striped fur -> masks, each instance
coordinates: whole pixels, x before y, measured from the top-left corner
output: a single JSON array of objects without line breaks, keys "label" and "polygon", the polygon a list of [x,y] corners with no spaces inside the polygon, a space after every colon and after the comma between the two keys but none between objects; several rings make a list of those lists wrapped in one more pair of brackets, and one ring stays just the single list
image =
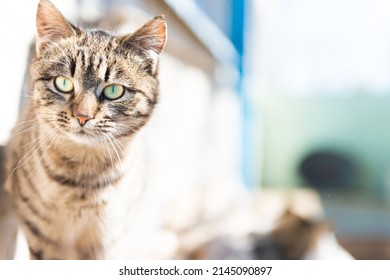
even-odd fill
[{"label": "striped fur", "polygon": [[[7,167],[8,177],[6,188],[14,198],[20,222],[27,238],[32,259],[80,259],[117,258],[116,249],[124,246],[120,238],[137,220],[137,208],[142,208],[142,194],[144,186],[143,149],[143,128],[147,123],[158,100],[158,56],[165,45],[166,25],[164,17],[156,17],[132,34],[125,36],[117,36],[101,30],[83,30],[70,24],[48,0],[41,0],[38,7],[37,20],[37,39],[36,54],[31,65],[31,95],[18,123],[14,129],[7,147]],[[102,89],[108,84],[120,84],[126,88],[125,94],[119,99],[111,101],[103,99]],[[58,76],[66,76],[74,82],[74,92],[67,95],[56,90],[53,80]],[[91,117],[82,127],[75,117],[75,113]]]}]

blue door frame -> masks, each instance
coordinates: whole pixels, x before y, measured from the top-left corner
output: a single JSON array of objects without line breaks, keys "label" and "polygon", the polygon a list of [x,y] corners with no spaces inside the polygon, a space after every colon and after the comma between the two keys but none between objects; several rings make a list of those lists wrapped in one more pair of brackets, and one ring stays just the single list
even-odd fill
[{"label": "blue door frame", "polygon": [[256,142],[259,136],[257,135],[258,131],[253,106],[249,101],[248,95],[245,91],[244,80],[245,71],[244,67],[245,37],[245,26],[248,16],[246,13],[250,1],[246,0],[231,0],[231,29],[230,38],[239,55],[239,63],[238,67],[240,76],[239,81],[236,88],[239,95],[242,115],[242,137],[241,141],[242,145],[242,151],[241,164],[242,168],[241,173],[245,185],[249,188],[259,185],[259,169],[257,157],[261,156],[257,152],[259,143]]}]

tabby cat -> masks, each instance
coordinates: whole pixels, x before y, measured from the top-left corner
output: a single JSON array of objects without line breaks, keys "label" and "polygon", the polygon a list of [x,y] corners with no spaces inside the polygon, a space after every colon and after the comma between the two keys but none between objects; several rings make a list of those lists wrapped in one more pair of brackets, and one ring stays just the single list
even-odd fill
[{"label": "tabby cat", "polygon": [[31,259],[98,259],[135,257],[131,244],[137,242],[135,238],[128,243],[125,237],[133,237],[145,205],[142,201],[145,183],[144,168],[144,128],[151,116],[158,100],[158,57],[166,43],[166,22],[163,16],[156,17],[130,35],[119,36],[100,30],[84,30],[69,23],[49,0],[40,0],[37,12],[36,54],[31,63],[30,82],[30,97],[7,145],[6,165],[8,174],[6,189],[13,197],[19,221],[27,238]]}]

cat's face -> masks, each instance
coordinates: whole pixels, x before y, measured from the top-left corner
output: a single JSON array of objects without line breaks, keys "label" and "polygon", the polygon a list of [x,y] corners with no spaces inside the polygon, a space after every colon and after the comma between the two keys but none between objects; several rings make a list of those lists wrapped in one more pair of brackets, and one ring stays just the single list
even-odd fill
[{"label": "cat's face", "polygon": [[47,123],[53,133],[60,132],[76,141],[84,142],[109,141],[116,137],[128,137],[142,127],[150,117],[158,98],[157,63],[158,55],[162,50],[165,44],[166,34],[166,24],[163,17],[157,17],[147,23],[133,34],[126,36],[115,36],[103,31],[83,31],[69,24],[53,5],[48,0],[40,0],[37,16],[37,54],[32,64],[32,85],[33,103],[39,119]]}]

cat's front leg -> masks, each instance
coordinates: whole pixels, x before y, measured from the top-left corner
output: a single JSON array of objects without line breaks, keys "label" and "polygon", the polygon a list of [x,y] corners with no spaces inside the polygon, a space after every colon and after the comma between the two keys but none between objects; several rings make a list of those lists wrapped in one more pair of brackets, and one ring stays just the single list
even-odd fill
[{"label": "cat's front leg", "polygon": [[5,186],[6,177],[5,168],[4,147],[0,145],[0,259],[13,259],[14,257],[16,245],[17,225],[17,219],[15,211],[13,204],[12,199],[8,193],[6,193],[4,188]]}]

